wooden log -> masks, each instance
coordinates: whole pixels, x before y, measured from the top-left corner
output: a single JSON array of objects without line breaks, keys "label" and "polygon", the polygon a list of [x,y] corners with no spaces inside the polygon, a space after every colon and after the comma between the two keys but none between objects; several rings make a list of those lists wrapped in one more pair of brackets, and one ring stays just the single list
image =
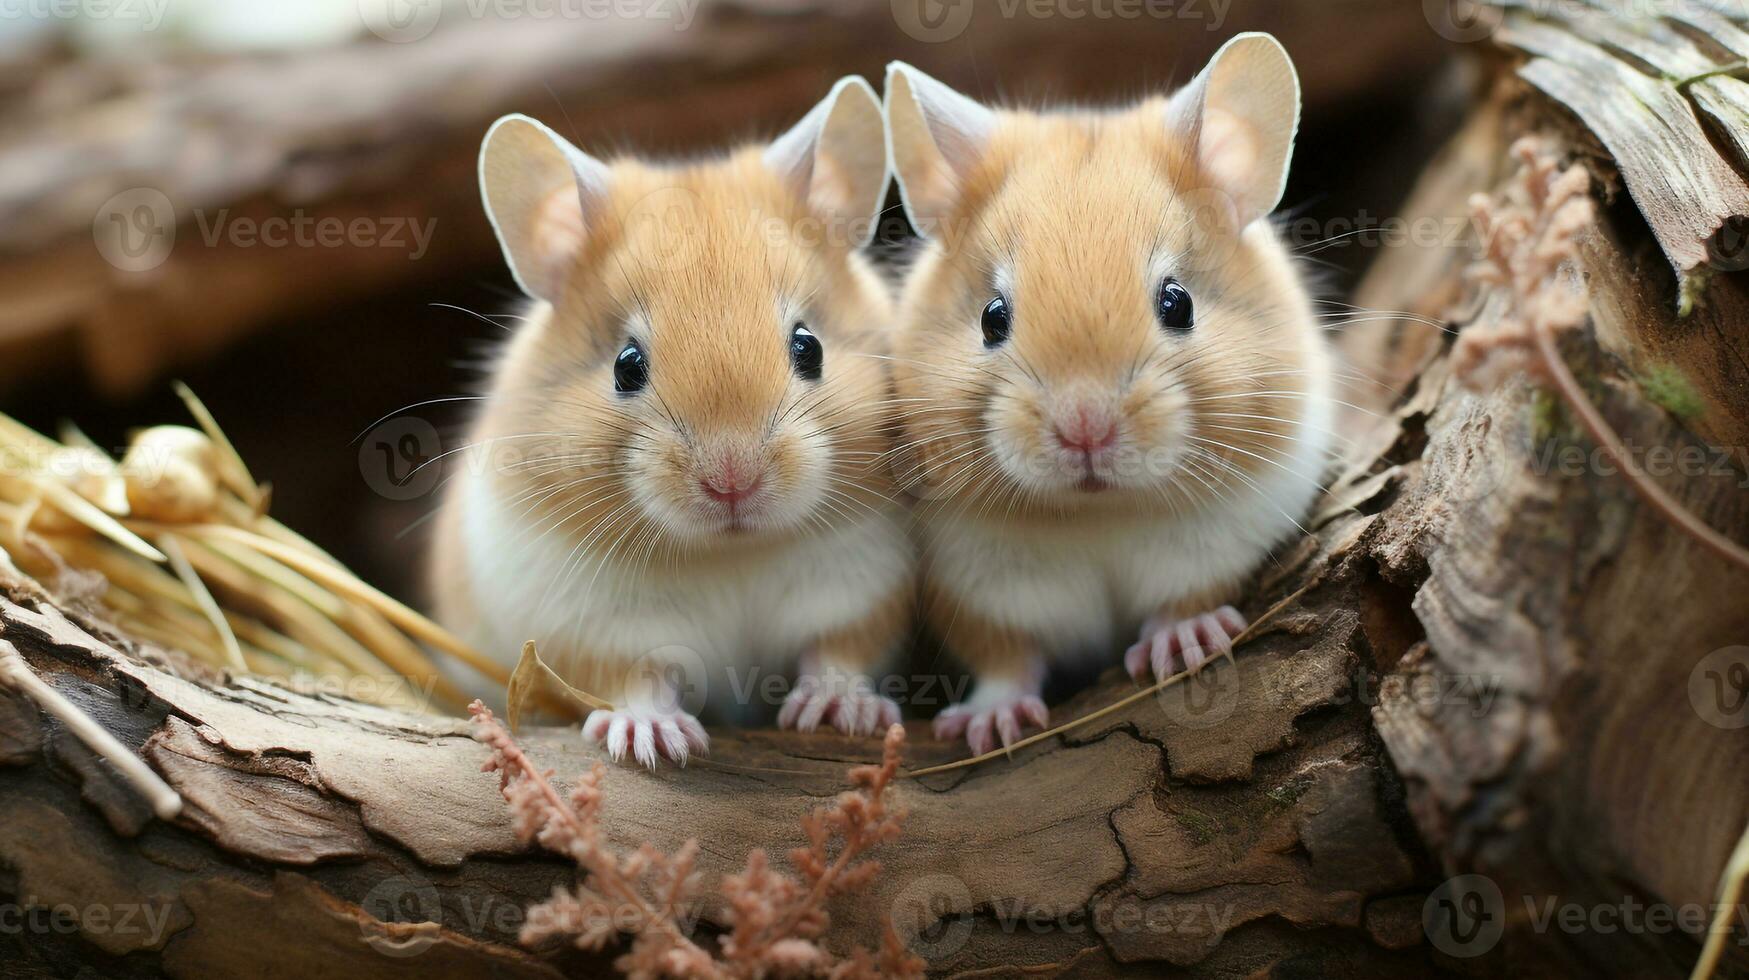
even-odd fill
[{"label": "wooden log", "polygon": [[[9,581],[0,609],[2,628],[49,681],[140,751],[184,797],[185,813],[170,825],[152,823],[102,768],[78,763],[82,748],[14,698],[0,699],[4,755],[0,864],[14,870],[8,892],[51,906],[152,908],[162,928],[102,936],[103,952],[151,962],[171,975],[213,975],[248,962],[250,975],[278,976],[348,967],[370,976],[409,971],[551,976],[552,966],[513,948],[522,909],[572,872],[515,842],[494,776],[478,772],[484,753],[457,722],[421,720],[255,684],[199,685],[132,659],[127,642],[76,625],[28,582]],[[1123,962],[1166,961],[1199,976],[1308,955],[1331,971],[1414,968],[1389,914],[1368,902],[1413,893],[1418,877],[1412,852],[1394,840],[1398,796],[1351,683],[1364,630],[1353,611],[1323,606],[1289,616],[1236,665],[1222,666],[1188,698],[1165,696],[1004,764],[906,781],[896,795],[910,813],[904,838],[882,851],[883,872],[868,896],[837,906],[839,941],[870,936],[883,912],[913,926],[917,944],[945,973],[1030,964],[1110,972]],[[610,833],[622,845],[700,838],[707,879],[736,869],[749,847],[800,845],[799,815],[841,786],[846,762],[872,754],[867,740],[751,732],[720,735],[710,758],[683,771],[612,770],[606,784]],[[524,744],[544,764],[575,774],[596,757],[570,729],[529,733]],[[947,760],[955,749],[922,740],[909,765]],[[32,937],[1,937],[0,950],[36,962]],[[377,920],[428,915],[444,927],[423,932]],[[1120,689],[1114,680],[1082,698],[1083,707]],[[1315,943],[1298,938],[1309,927],[1325,928]]]}]

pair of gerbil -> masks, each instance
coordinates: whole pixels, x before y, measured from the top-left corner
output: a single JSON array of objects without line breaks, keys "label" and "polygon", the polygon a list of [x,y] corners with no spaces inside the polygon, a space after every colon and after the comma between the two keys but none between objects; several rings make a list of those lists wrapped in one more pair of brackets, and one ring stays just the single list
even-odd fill
[{"label": "pair of gerbil", "polygon": [[[926,623],[974,673],[972,695],[937,715],[936,731],[984,751],[1048,720],[1040,686],[1053,659],[1106,654],[1126,640],[1125,666],[1137,677],[1197,668],[1245,626],[1227,596],[1291,532],[1319,489],[1331,421],[1331,365],[1307,289],[1266,216],[1280,200],[1299,114],[1298,80],[1283,48],[1267,34],[1234,38],[1184,90],[1122,111],[992,111],[902,63],[889,66],[884,108],[866,82],[850,77],[776,142],[700,163],[599,162],[526,116],[504,117],[487,134],[480,164],[486,207],[517,281],[536,301],[500,357],[462,469],[441,507],[434,576],[441,618],[483,649],[510,654],[531,638],[566,679],[617,704],[585,721],[585,735],[648,765],[706,749],[706,732],[678,700],[703,688],[715,701],[748,694],[734,673],[800,665],[778,717],[783,726],[873,733],[899,716],[876,680],[910,634],[919,595]],[[898,296],[861,256],[892,173],[923,244]]]}]

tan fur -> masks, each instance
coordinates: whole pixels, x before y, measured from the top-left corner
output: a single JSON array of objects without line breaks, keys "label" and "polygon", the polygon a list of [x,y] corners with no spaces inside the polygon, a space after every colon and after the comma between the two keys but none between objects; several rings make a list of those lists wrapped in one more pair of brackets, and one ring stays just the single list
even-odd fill
[{"label": "tan fur", "polygon": [[822,665],[862,674],[872,673],[896,654],[898,645],[907,635],[916,617],[916,590],[911,582],[906,587],[895,590],[867,616],[822,635],[816,647]]}]

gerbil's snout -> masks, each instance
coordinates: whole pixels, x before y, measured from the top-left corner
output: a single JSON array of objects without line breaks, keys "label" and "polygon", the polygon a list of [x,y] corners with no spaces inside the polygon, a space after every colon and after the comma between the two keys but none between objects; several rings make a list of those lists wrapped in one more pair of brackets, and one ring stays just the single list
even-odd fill
[{"label": "gerbil's snout", "polygon": [[714,464],[707,466],[699,479],[700,486],[707,497],[732,509],[755,495],[763,486],[767,467],[763,462],[749,461],[743,453],[724,453]]},{"label": "gerbil's snout", "polygon": [[746,511],[759,503],[772,465],[764,446],[750,446],[737,441],[713,446],[701,447],[695,456],[694,469],[697,488],[709,507],[728,517],[731,523],[744,516]]},{"label": "gerbil's snout", "polygon": [[1153,491],[1169,476],[1187,424],[1182,396],[1150,386],[1140,388],[1121,377],[1085,372],[1070,378],[1039,380],[1030,385],[1015,385],[1012,396],[998,399],[991,409],[989,444],[1007,475],[1034,492],[1078,496],[1109,491]]},{"label": "gerbil's snout", "polygon": [[1110,449],[1117,444],[1119,424],[1115,414],[1109,407],[1093,401],[1076,399],[1064,410],[1057,412],[1052,428],[1055,438],[1062,447],[1072,452],[1093,456]]},{"label": "gerbil's snout", "polygon": [[1113,464],[1121,434],[1120,413],[1115,401],[1082,388],[1056,394],[1044,414],[1049,434],[1046,445],[1056,450],[1054,465],[1061,479],[1080,491],[1098,491],[1110,486],[1116,476]]}]

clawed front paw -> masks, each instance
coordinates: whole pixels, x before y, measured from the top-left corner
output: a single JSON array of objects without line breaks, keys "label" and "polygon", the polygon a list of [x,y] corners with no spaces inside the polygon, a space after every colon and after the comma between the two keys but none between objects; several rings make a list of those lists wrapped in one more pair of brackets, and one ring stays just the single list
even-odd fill
[{"label": "clawed front paw", "polygon": [[778,717],[779,727],[812,733],[824,722],[847,735],[858,736],[875,734],[900,721],[900,711],[896,702],[874,691],[871,680],[863,675],[828,669],[818,673],[804,673],[786,698]]},{"label": "clawed front paw", "polygon": [[963,736],[974,755],[981,755],[994,749],[998,742],[1005,748],[1019,740],[1024,729],[1029,724],[1041,728],[1049,726],[1048,710],[1039,695],[1023,690],[1000,688],[976,691],[968,701],[947,707],[933,720],[932,729],[937,738],[952,739]]},{"label": "clawed front paw", "polygon": [[637,761],[648,769],[656,769],[660,758],[684,767],[692,751],[702,754],[708,751],[709,738],[699,721],[687,712],[633,707],[595,710],[585,720],[582,731],[585,739],[603,745],[615,762],[623,761],[628,749]]},{"label": "clawed front paw", "polygon": [[1244,617],[1232,606],[1223,606],[1213,611],[1182,619],[1162,616],[1152,617],[1142,628],[1139,640],[1126,651],[1124,661],[1126,671],[1138,681],[1145,681],[1150,670],[1156,680],[1162,681],[1181,672],[1198,670],[1207,662],[1225,655],[1231,651],[1234,639],[1247,627]]}]

